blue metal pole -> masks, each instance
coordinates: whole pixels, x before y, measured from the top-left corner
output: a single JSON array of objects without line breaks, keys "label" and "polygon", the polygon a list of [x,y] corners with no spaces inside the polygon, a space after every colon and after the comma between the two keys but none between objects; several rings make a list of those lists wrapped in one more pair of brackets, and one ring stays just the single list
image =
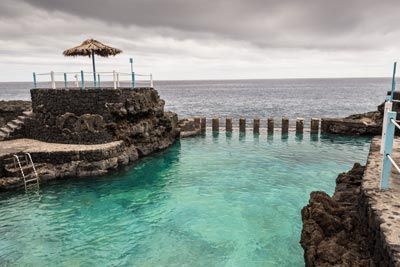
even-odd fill
[{"label": "blue metal pole", "polygon": [[34,87],[36,90],[37,87],[36,74],[37,73],[33,72],[33,79]]},{"label": "blue metal pole", "polygon": [[131,72],[133,72],[133,58],[131,58],[129,59],[131,68]]},{"label": "blue metal pole", "polygon": [[131,87],[134,88],[135,86],[135,73],[133,72],[131,73],[132,77]]},{"label": "blue metal pole", "polygon": [[68,74],[64,73],[64,83],[66,89],[67,87],[67,75]]},{"label": "blue metal pole", "polygon": [[92,57],[93,73],[94,83],[94,87],[96,87],[96,75],[95,60],[95,55],[93,50],[92,52]]},{"label": "blue metal pole", "polygon": [[387,114],[387,125],[382,127],[386,127],[386,134],[385,138],[384,149],[382,165],[381,179],[380,184],[381,189],[385,189],[384,190],[389,188],[391,169],[391,163],[388,157],[392,154],[395,129],[395,125],[392,123],[392,119],[395,120],[396,118],[396,114],[398,113],[391,111],[390,110]]},{"label": "blue metal pole", "polygon": [[392,101],[394,96],[395,86],[396,88],[396,83],[395,79],[396,73],[397,62],[394,62],[393,72],[392,81],[392,86],[391,90],[390,101]]},{"label": "blue metal pole", "polygon": [[98,72],[97,77],[98,77],[97,82],[98,88],[100,88],[100,75]]},{"label": "blue metal pole", "polygon": [[81,69],[81,88],[82,90],[85,89],[84,74],[84,73]]}]

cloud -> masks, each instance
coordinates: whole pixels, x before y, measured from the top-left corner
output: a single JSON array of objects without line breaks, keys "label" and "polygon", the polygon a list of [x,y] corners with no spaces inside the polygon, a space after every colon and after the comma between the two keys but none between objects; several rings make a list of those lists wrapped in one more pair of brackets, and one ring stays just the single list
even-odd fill
[{"label": "cloud", "polygon": [[66,71],[91,68],[87,58],[65,58],[60,53],[65,49],[76,45],[86,38],[93,37],[124,50],[123,55],[108,59],[98,59],[100,68],[128,68],[127,57],[135,57],[135,66],[143,72],[154,72],[159,79],[255,78],[354,76],[379,76],[387,73],[393,60],[399,55],[400,32],[398,28],[400,5],[394,0],[350,0],[346,1],[304,0],[196,0],[78,0],[1,0],[0,8],[0,80],[29,80],[32,71],[44,71],[53,70]]}]

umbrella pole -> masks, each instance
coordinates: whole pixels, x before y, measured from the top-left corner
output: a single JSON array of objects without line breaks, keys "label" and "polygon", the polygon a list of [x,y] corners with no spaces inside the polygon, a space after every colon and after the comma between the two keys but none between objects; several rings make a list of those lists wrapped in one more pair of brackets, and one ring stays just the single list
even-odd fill
[{"label": "umbrella pole", "polygon": [[94,87],[96,87],[96,76],[95,61],[95,55],[93,50],[92,52],[92,57],[93,73],[94,83]]}]

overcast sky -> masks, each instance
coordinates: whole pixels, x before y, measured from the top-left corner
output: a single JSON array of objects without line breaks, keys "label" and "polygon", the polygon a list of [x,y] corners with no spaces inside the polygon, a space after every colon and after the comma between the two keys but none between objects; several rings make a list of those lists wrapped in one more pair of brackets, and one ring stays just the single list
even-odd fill
[{"label": "overcast sky", "polygon": [[90,58],[66,58],[61,55],[63,50],[77,45],[85,39],[93,38],[121,49],[125,52],[113,58],[97,60],[98,71],[129,71],[129,57],[134,57],[135,71],[141,73],[153,73],[155,79],[227,79],[260,78],[369,77],[390,76],[393,61],[400,57],[400,0],[207,0],[0,0],[0,81],[30,81],[33,72],[91,70]]}]

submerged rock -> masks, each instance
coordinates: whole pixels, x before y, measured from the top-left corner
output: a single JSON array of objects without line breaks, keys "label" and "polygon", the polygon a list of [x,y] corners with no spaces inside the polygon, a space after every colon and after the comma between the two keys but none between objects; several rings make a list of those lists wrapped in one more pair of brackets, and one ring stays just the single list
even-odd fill
[{"label": "submerged rock", "polygon": [[370,250],[367,239],[367,230],[360,217],[358,204],[361,196],[360,188],[361,181],[364,171],[364,167],[356,163],[349,172],[340,174],[336,180],[336,189],[334,195],[331,197],[324,192],[311,192],[309,204],[302,209],[302,216],[303,226],[300,242],[304,250],[304,255],[306,266],[375,266],[370,254]]}]

